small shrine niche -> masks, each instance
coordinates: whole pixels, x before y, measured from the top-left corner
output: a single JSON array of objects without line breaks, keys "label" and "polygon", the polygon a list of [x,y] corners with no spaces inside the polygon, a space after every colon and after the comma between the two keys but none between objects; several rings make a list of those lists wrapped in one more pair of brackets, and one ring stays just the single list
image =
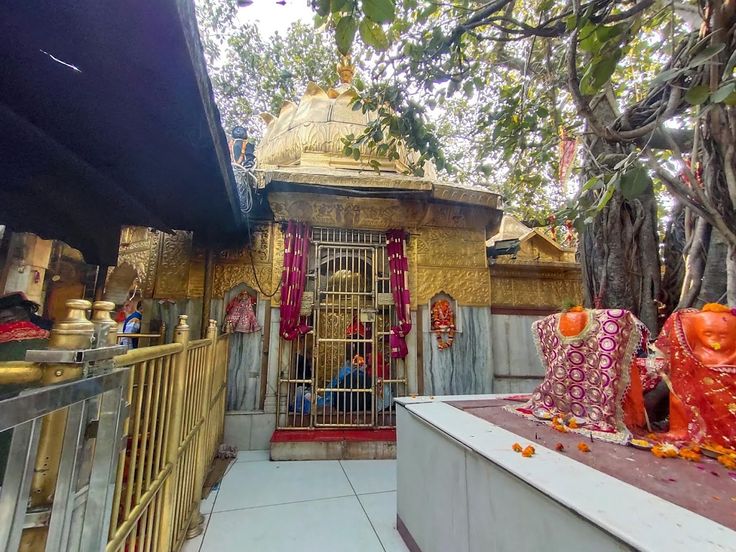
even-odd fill
[{"label": "small shrine niche", "polygon": [[239,284],[227,292],[225,296],[225,314],[222,329],[223,333],[254,333],[260,331],[261,327],[257,320],[256,311],[258,300],[258,294],[254,289],[245,284]]},{"label": "small shrine niche", "polygon": [[440,351],[447,350],[453,346],[455,335],[461,331],[459,307],[456,300],[446,292],[442,291],[432,297],[429,304],[430,322],[430,332],[434,335],[437,342],[437,346]]}]

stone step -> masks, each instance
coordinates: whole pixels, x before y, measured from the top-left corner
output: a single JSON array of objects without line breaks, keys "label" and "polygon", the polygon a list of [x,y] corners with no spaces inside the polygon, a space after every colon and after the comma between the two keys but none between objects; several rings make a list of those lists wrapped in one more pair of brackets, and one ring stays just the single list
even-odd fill
[{"label": "stone step", "polygon": [[271,438],[270,449],[271,461],[311,460],[396,459],[396,429],[313,429],[311,430],[276,430]]}]

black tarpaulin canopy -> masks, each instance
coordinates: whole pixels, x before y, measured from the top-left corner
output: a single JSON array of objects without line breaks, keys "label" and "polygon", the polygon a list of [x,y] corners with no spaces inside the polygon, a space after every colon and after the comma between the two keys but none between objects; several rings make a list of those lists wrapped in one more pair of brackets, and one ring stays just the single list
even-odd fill
[{"label": "black tarpaulin canopy", "polygon": [[171,229],[193,230],[204,242],[223,243],[242,235],[243,221],[225,138],[214,101],[200,44],[192,0],[76,0],[72,3],[47,0],[8,0],[0,10],[0,223],[18,231],[29,231],[50,239],[59,239],[81,250],[89,264],[115,265],[121,224]]}]

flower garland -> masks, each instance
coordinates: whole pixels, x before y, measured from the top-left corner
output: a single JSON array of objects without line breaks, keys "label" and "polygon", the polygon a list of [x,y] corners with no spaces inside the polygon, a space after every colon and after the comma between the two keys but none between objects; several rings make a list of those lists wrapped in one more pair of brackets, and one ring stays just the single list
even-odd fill
[{"label": "flower garland", "polygon": [[[453,344],[456,331],[455,317],[449,302],[446,300],[438,300],[432,307],[431,314],[432,330],[436,335],[438,350],[444,350],[450,348]],[[442,333],[447,333],[447,341],[444,340]]]}]

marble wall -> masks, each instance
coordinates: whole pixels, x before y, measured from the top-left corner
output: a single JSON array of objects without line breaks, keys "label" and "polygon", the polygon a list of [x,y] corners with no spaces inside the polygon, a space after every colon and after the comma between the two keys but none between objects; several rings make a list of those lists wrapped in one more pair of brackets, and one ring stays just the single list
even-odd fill
[{"label": "marble wall", "polygon": [[[261,370],[262,362],[265,316],[269,302],[260,300],[255,307],[257,320],[262,329],[254,333],[246,334],[236,332],[231,335],[229,343],[228,382],[226,401],[226,410],[231,411],[244,411],[248,412],[259,410],[261,402]],[[216,319],[221,330],[224,319],[224,307],[242,291],[249,289],[242,283],[228,291],[218,307],[213,306],[211,314],[212,318]]]},{"label": "marble wall", "polygon": [[492,314],[491,319],[491,354],[493,370],[493,393],[520,393],[531,392],[539,385],[544,375],[544,369],[537,353],[531,330],[532,323],[543,317],[526,315]]},{"label": "marble wall", "polygon": [[423,334],[422,338],[424,391],[425,395],[447,395],[492,393],[491,320],[490,307],[460,307],[458,321],[460,331],[456,334],[452,348],[439,351],[435,335],[430,332],[431,324],[428,306],[421,306],[419,315],[422,319]]}]

